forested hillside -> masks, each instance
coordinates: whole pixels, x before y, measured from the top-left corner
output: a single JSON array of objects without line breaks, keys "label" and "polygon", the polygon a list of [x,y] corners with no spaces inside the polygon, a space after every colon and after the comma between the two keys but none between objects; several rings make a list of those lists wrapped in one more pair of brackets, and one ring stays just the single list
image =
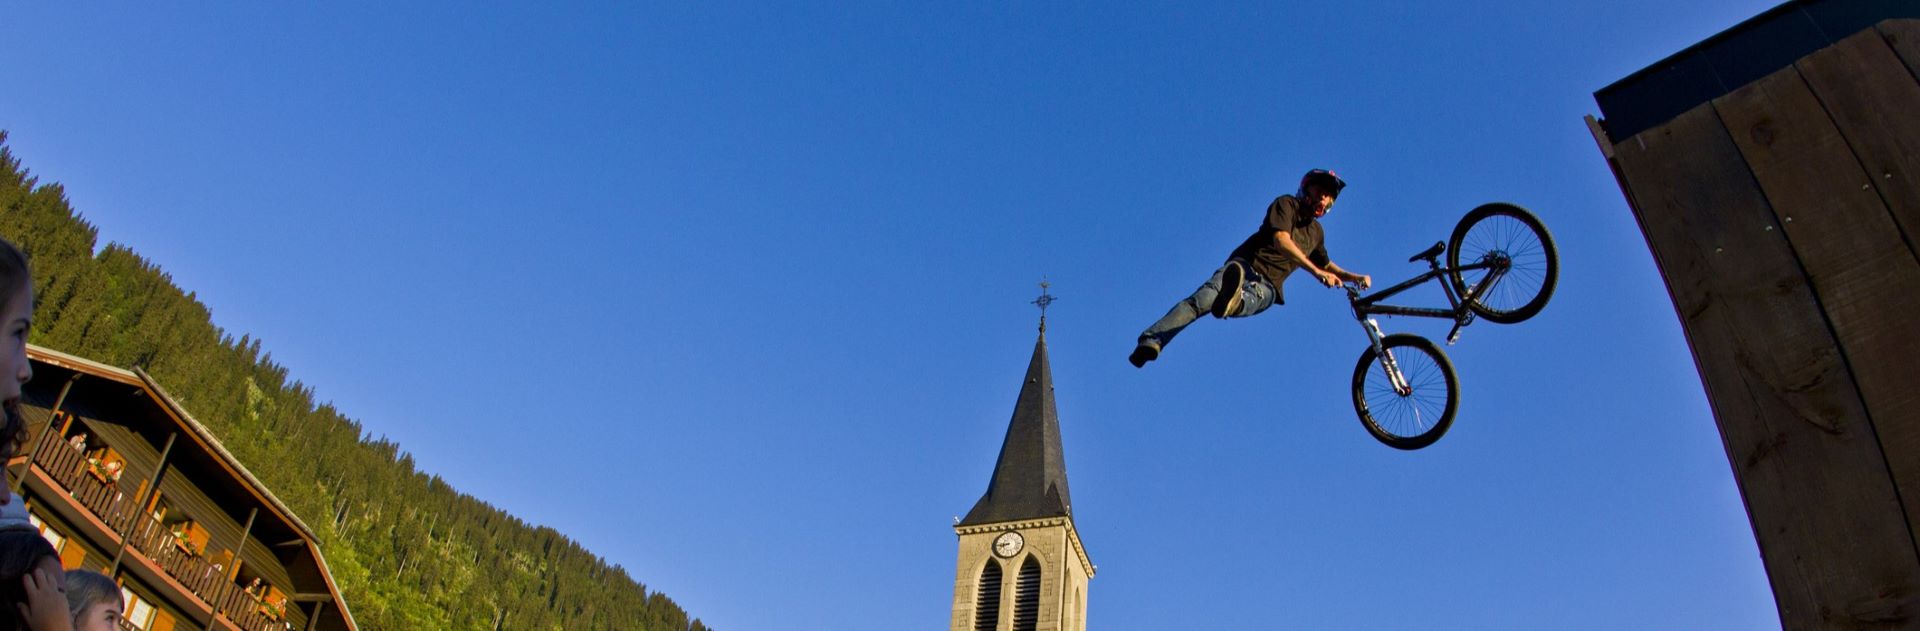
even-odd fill
[{"label": "forested hillside", "polygon": [[97,230],[70,207],[59,184],[39,184],[12,154],[0,131],[0,233],[30,255],[38,297],[32,343],[114,365],[143,367],[221,438],[225,446],[317,532],[329,565],[362,629],[587,629],[706,630],[676,604],[555,530],[526,523],[415,468],[412,459],[394,443],[369,437],[361,425],[330,405],[316,403],[315,393],[273,362],[257,339],[229,334],[214,324],[206,307],[159,268],[122,244],[97,245]]}]

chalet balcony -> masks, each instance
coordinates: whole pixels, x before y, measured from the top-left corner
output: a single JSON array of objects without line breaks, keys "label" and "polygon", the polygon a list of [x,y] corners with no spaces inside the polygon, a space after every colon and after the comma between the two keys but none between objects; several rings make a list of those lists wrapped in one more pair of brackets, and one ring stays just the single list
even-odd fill
[{"label": "chalet balcony", "polygon": [[72,447],[60,439],[56,432],[47,431],[34,451],[34,464],[65,488],[71,497],[116,532],[124,532],[129,519],[138,512],[133,505],[138,501],[119,488],[118,471],[109,472],[90,461],[86,453]]},{"label": "chalet balcony", "polygon": [[[33,464],[63,487],[63,491],[122,538],[130,551],[136,551],[242,631],[285,631],[282,616],[284,605],[271,604],[228,580],[227,567],[210,562],[199,548],[186,538],[140,510],[134,492],[120,488],[127,483],[118,479],[118,469],[108,470],[89,460],[88,455],[61,440],[57,432],[47,431],[33,454]],[[122,621],[121,628],[138,630]]]},{"label": "chalet balcony", "polygon": [[175,535],[160,523],[150,518],[136,520],[140,523],[126,536],[130,547],[137,550],[164,570],[177,581],[208,603],[219,603],[229,588],[238,588],[225,578],[224,570],[216,567],[179,540]]},{"label": "chalet balcony", "polygon": [[238,626],[243,629],[254,630],[283,629],[278,622],[279,618],[271,614],[275,607],[249,594],[236,585],[226,595],[226,599],[220,605],[220,609]]}]

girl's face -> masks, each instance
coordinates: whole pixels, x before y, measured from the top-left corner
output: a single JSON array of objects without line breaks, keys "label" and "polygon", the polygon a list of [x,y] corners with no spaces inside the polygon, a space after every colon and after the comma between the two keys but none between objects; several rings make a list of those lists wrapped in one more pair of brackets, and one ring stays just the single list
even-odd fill
[{"label": "girl's face", "polygon": [[88,606],[74,619],[74,631],[118,631],[118,622],[123,613],[122,603],[115,601],[96,603]]},{"label": "girl's face", "polygon": [[[4,308],[0,308],[0,414],[13,415],[19,411],[22,385],[31,379],[32,371],[26,353],[26,339],[30,328],[33,298],[30,284],[23,283],[20,289],[5,299]],[[13,436],[0,437],[0,457],[11,458],[21,445],[13,444]],[[12,495],[0,489],[0,505],[9,504]],[[0,484],[12,483],[4,469],[0,469]],[[17,425],[24,426],[23,420]]]},{"label": "girl's face", "polygon": [[6,297],[4,308],[0,310],[0,335],[5,335],[0,341],[0,403],[10,409],[19,404],[22,385],[31,379],[32,374],[26,351],[26,342],[31,323],[33,297],[30,286],[24,284],[14,295]]}]

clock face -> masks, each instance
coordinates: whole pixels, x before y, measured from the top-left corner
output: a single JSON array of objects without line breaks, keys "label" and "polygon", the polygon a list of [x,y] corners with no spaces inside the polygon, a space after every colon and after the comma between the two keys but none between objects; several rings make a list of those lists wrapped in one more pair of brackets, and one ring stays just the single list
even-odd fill
[{"label": "clock face", "polygon": [[1002,558],[1008,558],[1020,552],[1024,545],[1023,537],[1017,532],[1008,532],[995,539],[992,546],[995,553]]}]

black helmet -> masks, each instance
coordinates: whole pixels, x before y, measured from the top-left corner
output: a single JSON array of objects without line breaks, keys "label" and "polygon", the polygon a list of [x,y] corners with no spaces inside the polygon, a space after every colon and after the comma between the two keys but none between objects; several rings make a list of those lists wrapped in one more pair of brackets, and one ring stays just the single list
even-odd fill
[{"label": "black helmet", "polygon": [[1323,169],[1314,169],[1309,171],[1303,176],[1300,186],[1300,192],[1304,195],[1307,187],[1311,184],[1318,184],[1337,198],[1346,184],[1339,176],[1332,171]]}]

